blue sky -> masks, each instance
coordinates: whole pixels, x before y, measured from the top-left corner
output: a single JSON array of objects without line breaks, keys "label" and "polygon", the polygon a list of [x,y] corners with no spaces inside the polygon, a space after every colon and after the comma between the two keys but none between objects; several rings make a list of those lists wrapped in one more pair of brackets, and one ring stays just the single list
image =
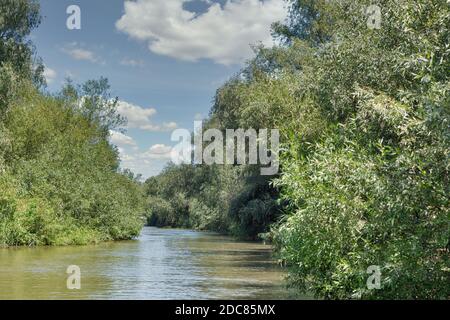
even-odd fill
[{"label": "blue sky", "polygon": [[[42,25],[31,35],[38,54],[44,61],[49,91],[54,92],[60,89],[66,77],[70,77],[78,83],[104,76],[110,80],[112,93],[120,99],[119,111],[130,120],[125,134],[112,132],[112,141],[121,151],[122,165],[147,177],[158,174],[170,158],[170,149],[175,143],[170,141],[171,131],[176,128],[192,129],[194,120],[208,115],[216,89],[240,69],[245,60],[251,57],[252,53],[249,45],[261,42],[271,46],[270,23],[283,19],[286,13],[282,0],[135,0],[131,1],[115,0],[84,0],[80,1],[52,0],[41,0]],[[67,15],[66,10],[69,5],[78,5],[81,10],[81,30],[69,30],[66,26]]]}]

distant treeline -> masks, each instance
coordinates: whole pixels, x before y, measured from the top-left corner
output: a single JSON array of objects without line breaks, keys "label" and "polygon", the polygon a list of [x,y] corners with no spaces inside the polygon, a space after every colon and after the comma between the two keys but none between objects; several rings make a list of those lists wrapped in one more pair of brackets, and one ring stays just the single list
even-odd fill
[{"label": "distant treeline", "polygon": [[0,246],[16,246],[85,244],[108,240],[129,239],[139,235],[143,222],[141,217],[144,212],[142,187],[130,172],[119,172],[118,150],[108,142],[110,129],[120,128],[125,122],[116,112],[117,100],[110,98],[108,81],[102,78],[97,81],[89,81],[78,87],[69,81],[58,95],[44,94],[43,64],[35,55],[32,44],[27,40],[30,33],[40,22],[39,3],[31,0],[1,0],[0,5]]},{"label": "distant treeline", "polygon": [[[393,1],[363,1],[289,0],[290,16],[287,22],[273,24],[273,32],[281,44],[272,48],[256,47],[256,55],[241,72],[219,89],[204,129],[280,128],[282,148],[280,176],[264,177],[257,166],[170,165],[158,176],[146,181],[149,224],[159,226],[185,227],[224,232],[245,238],[262,237],[274,243],[279,257],[289,268],[289,284],[324,298],[363,298],[374,299],[407,298],[450,298],[449,240],[450,236],[449,177],[450,48],[449,43],[450,11],[446,0]],[[379,266],[381,273],[381,290],[369,290],[366,284],[369,266]]]}]

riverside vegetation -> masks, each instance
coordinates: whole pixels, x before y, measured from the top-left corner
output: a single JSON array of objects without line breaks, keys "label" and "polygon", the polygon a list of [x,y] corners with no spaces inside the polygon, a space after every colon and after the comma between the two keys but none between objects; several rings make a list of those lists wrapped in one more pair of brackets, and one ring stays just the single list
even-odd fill
[{"label": "riverside vegetation", "polygon": [[[109,129],[121,127],[123,120],[116,114],[114,100],[109,98],[107,80],[91,81],[79,87],[69,83],[55,97],[42,92],[42,66],[34,58],[32,46],[24,39],[40,20],[36,1],[8,0],[0,4],[0,245],[77,244],[106,240],[131,238],[139,233],[144,199],[149,225],[181,227],[218,231],[249,239],[262,238],[273,243],[278,257],[289,270],[289,284],[321,298],[408,299],[449,299],[450,293],[449,252],[450,248],[449,175],[450,47],[449,40],[450,6],[445,0],[393,1],[381,0],[365,1],[287,0],[290,10],[289,20],[273,24],[273,33],[280,43],[273,48],[255,47],[256,56],[234,77],[217,90],[209,118],[204,123],[203,129],[278,128],[281,137],[280,172],[277,176],[261,176],[259,166],[169,165],[159,176],[149,178],[142,187],[132,174],[120,172],[117,150],[108,143]],[[381,266],[381,290],[367,290],[367,269],[370,265]],[[369,28],[365,9],[370,5],[378,5],[382,12],[380,29]]]},{"label": "riverside vegetation", "polygon": [[[281,45],[271,48],[255,47],[256,56],[234,77],[217,90],[213,106],[204,128],[230,129],[235,128],[278,128],[281,136],[280,174],[272,177],[261,176],[255,166],[170,165],[157,177],[150,178],[146,183],[149,211],[149,223],[158,226],[177,226],[219,231],[253,239],[260,237],[273,242],[279,258],[289,269],[289,284],[322,298],[409,299],[448,299],[450,295],[449,251],[450,247],[449,174],[450,49],[449,38],[450,14],[448,2],[443,0],[395,1],[363,1],[289,0],[290,17],[286,23],[274,23],[273,30]],[[367,290],[367,268],[372,265],[380,266],[382,276],[380,290]],[[364,9],[375,4],[381,9],[381,29],[369,28],[371,22]]]},{"label": "riverside vegetation", "polygon": [[45,82],[42,76],[43,65],[35,56],[32,44],[27,41],[27,36],[40,22],[39,5],[36,1],[7,0],[0,3],[0,242],[0,246],[14,246],[87,244],[108,240],[130,239],[138,235],[143,224],[141,216],[144,211],[143,205],[142,188],[129,172],[119,172],[119,161],[117,149],[109,143],[109,131],[124,125],[124,120],[115,112],[116,100],[109,98],[107,80],[90,81],[79,87],[69,82],[57,95],[46,94],[42,89]]}]

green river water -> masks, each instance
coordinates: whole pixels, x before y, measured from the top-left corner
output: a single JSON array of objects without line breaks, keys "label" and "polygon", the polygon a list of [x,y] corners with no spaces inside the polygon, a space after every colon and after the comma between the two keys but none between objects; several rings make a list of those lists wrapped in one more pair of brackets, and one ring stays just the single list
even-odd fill
[{"label": "green river water", "polygon": [[[289,299],[298,298],[293,292],[285,288],[284,278],[285,273],[271,256],[271,247],[260,243],[236,241],[231,238],[213,233],[184,230],[161,229],[146,227],[139,238],[133,241],[106,243],[94,246],[19,248],[0,249],[0,299]],[[67,268],[71,265],[78,265],[81,271],[81,290],[71,290],[67,288]]]}]

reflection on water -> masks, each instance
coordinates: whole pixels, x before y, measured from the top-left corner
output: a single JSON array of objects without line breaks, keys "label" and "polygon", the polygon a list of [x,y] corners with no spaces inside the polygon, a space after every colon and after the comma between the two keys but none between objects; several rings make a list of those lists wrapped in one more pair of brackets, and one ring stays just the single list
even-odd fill
[{"label": "reflection on water", "polygon": [[[182,230],[167,230],[152,228],[144,228],[141,237],[135,241],[118,242],[84,247],[53,247],[0,249],[0,299],[284,299],[297,298],[285,288],[283,282],[284,274],[271,258],[270,247],[257,243],[235,241],[231,238],[211,233]],[[66,270],[69,265],[78,265],[81,269],[81,290],[67,290],[66,285],[67,275]]]}]

